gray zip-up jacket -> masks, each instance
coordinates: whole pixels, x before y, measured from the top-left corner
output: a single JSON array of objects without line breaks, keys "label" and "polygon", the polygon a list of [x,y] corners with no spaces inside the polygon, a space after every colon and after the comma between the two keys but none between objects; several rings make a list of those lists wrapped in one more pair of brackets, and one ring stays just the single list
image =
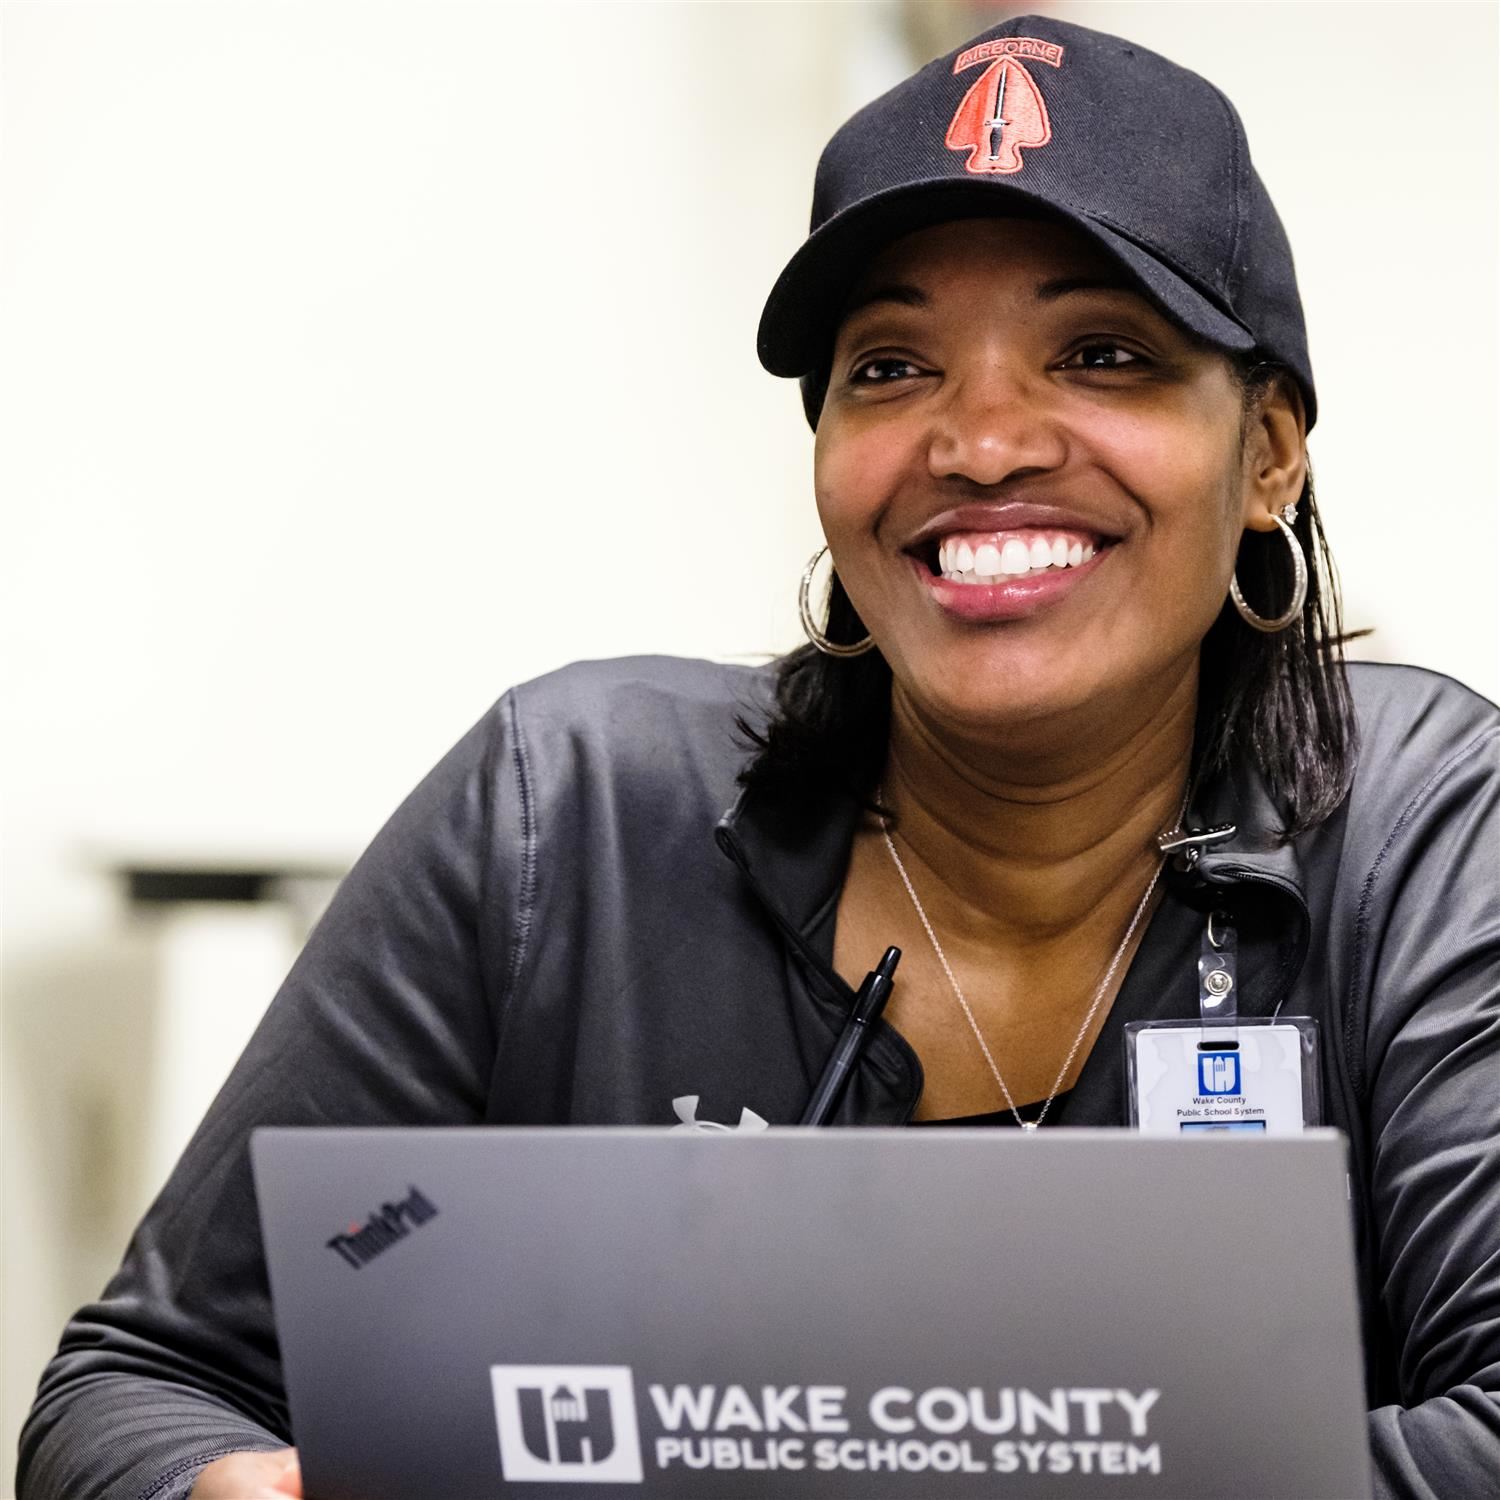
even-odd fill
[{"label": "gray zip-up jacket", "polygon": [[[796,1120],[853,997],[830,966],[836,905],[857,813],[849,803],[810,823],[735,787],[746,753],[733,719],[765,711],[767,672],[661,658],[579,665],[508,692],[400,808],[344,882],[103,1294],[69,1323],[21,1439],[21,1500],[180,1500],[212,1457],[291,1442],[247,1154],[247,1133],[258,1124],[672,1123],[675,1096],[700,1095],[699,1118],[732,1122],[746,1105],[774,1124]],[[1196,960],[1204,910],[1227,901],[1239,926],[1241,1014],[1308,1014],[1318,1019],[1326,1116],[1350,1138],[1372,1446],[1380,1496],[1479,1497],[1500,1492],[1500,711],[1450,680],[1409,667],[1352,667],[1362,747],[1360,767],[1347,803],[1317,830],[1277,847],[1274,816],[1252,766],[1208,791],[1188,821],[1239,827],[1189,875],[1174,874],[1076,1087],[1055,1106],[1048,1127],[1123,1123],[1122,1026],[1128,1020],[1196,1014]],[[906,1122],[922,1090],[920,1064],[896,1031],[882,1025],[844,1095],[837,1124]]]}]

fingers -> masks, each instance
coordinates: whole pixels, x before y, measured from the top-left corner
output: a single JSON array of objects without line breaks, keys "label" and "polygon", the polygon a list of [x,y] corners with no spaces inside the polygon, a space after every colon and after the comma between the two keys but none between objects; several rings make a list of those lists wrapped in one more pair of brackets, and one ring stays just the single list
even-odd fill
[{"label": "fingers", "polygon": [[272,1486],[272,1493],[278,1496],[287,1496],[302,1500],[303,1492],[299,1463],[295,1450],[291,1450],[291,1456],[282,1473]]},{"label": "fingers", "polygon": [[201,1471],[188,1500],[286,1500],[291,1497],[301,1500],[303,1490],[296,1451],[293,1447],[269,1452],[237,1452],[216,1460]]}]

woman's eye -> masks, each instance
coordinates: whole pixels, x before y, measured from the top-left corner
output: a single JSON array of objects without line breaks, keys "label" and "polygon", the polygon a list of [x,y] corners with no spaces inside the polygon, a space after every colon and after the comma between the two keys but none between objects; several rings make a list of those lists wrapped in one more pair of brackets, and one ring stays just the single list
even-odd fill
[{"label": "woman's eye", "polygon": [[1064,363],[1067,367],[1091,369],[1111,369],[1144,364],[1141,357],[1123,346],[1109,341],[1100,341],[1081,346]]},{"label": "woman's eye", "polygon": [[865,360],[856,365],[851,373],[851,384],[882,384],[919,374],[920,370],[910,361],[899,357],[887,356]]}]

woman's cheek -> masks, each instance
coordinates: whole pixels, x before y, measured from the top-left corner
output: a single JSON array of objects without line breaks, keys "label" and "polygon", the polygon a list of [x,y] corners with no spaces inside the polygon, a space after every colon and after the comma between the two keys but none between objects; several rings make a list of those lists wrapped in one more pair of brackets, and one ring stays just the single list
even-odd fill
[{"label": "woman's cheek", "polygon": [[1195,436],[1192,426],[1183,424],[1169,430],[1155,424],[1118,424],[1111,433],[1112,443],[1095,447],[1095,462],[1140,504],[1150,531],[1167,534],[1179,547],[1199,554],[1207,567],[1223,551],[1222,543],[1237,523],[1239,507],[1239,475],[1236,456],[1225,447],[1220,430]]},{"label": "woman's cheek", "polygon": [[815,494],[818,512],[831,545],[854,541],[860,533],[871,529],[882,507],[882,498],[890,484],[889,461],[877,445],[830,441],[820,445],[815,458]]}]

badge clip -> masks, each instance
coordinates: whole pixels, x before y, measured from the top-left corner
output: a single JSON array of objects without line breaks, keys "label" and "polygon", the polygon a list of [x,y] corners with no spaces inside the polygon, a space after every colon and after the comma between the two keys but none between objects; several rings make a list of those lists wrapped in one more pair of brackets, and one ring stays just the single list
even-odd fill
[{"label": "badge clip", "polygon": [[1238,1049],[1237,933],[1233,922],[1223,910],[1214,910],[1208,917],[1201,945],[1198,963],[1200,1020],[1203,1033],[1198,1047],[1206,1052]]}]

